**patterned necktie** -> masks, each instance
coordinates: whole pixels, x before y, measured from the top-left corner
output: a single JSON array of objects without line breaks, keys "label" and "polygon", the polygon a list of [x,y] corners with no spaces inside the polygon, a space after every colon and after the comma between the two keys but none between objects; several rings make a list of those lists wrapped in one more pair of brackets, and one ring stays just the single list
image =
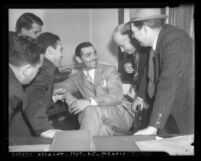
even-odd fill
[{"label": "patterned necktie", "polygon": [[88,71],[86,77],[86,78],[89,82],[93,84],[93,80]]},{"label": "patterned necktie", "polygon": [[149,66],[148,73],[149,82],[148,84],[148,88],[147,90],[149,91],[147,91],[150,98],[152,98],[155,92],[154,77],[154,58],[155,52],[152,48],[150,53],[149,60],[149,64],[148,68]]}]

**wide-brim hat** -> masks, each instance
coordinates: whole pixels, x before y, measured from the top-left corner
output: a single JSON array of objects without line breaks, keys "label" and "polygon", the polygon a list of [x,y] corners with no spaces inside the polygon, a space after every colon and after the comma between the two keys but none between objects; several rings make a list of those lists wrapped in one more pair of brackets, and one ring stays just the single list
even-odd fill
[{"label": "wide-brim hat", "polygon": [[132,20],[129,20],[134,22],[137,21],[154,20],[161,19],[166,19],[168,16],[164,14],[161,13],[161,9],[159,8],[151,8],[147,9],[146,7],[146,9],[142,8],[143,9],[131,9],[129,10],[130,14],[130,19]]}]

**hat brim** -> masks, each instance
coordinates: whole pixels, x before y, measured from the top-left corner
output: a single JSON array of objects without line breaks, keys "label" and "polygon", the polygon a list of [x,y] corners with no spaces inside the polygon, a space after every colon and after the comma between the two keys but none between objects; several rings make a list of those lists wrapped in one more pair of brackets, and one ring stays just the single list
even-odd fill
[{"label": "hat brim", "polygon": [[132,22],[139,21],[152,20],[165,19],[169,16],[165,15],[158,15],[156,16],[143,17],[139,17],[133,18],[131,20]]}]

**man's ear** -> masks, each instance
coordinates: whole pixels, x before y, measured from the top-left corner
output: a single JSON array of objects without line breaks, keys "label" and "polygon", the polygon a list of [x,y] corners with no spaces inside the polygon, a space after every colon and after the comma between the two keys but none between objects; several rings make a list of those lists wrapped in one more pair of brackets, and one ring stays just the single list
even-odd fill
[{"label": "man's ear", "polygon": [[75,59],[77,63],[82,63],[82,61],[80,57],[76,56]]},{"label": "man's ear", "polygon": [[27,29],[23,27],[21,30],[22,35],[26,35],[27,31]]},{"label": "man's ear", "polygon": [[49,46],[47,49],[49,56],[53,56],[54,52],[54,51],[53,47]]}]

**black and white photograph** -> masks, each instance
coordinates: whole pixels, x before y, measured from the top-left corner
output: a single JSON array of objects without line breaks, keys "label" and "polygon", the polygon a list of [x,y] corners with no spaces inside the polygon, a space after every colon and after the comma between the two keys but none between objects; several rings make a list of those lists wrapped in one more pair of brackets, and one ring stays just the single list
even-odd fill
[{"label": "black and white photograph", "polygon": [[195,104],[195,31],[195,7],[193,3],[181,4],[177,6],[145,7],[117,8],[20,8],[16,7],[8,8],[8,101],[8,137],[8,151],[13,157],[26,155],[30,152],[38,152],[33,155],[43,155],[47,152],[53,152],[52,155],[60,152],[64,155],[73,152],[93,152],[98,155],[124,155],[128,154],[155,152],[159,155],[182,156],[194,156]]}]

